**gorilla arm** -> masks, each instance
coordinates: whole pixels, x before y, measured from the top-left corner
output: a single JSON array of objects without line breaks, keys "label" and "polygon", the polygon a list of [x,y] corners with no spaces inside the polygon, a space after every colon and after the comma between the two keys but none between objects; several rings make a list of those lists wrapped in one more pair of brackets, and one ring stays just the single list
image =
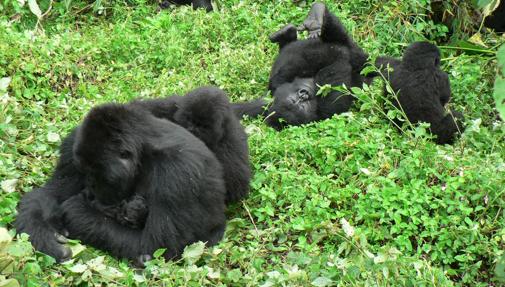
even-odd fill
[{"label": "gorilla arm", "polygon": [[[348,111],[352,105],[354,99],[352,95],[338,91],[332,90],[325,96],[320,95],[317,97],[318,103],[317,111],[319,119],[324,119],[332,117],[335,114],[339,114]],[[321,86],[325,85],[338,86],[344,85],[347,87],[351,86],[352,79],[351,74],[352,68],[348,61],[344,59],[322,69],[320,71],[315,78],[317,84]]]},{"label": "gorilla arm", "polygon": [[[167,248],[166,258],[171,258],[179,254],[186,245],[199,240],[211,242],[215,238],[220,239],[224,231],[224,199],[225,187],[221,181],[220,166],[204,166],[203,160],[200,155],[194,155],[200,151],[190,150],[186,152],[172,148],[161,150],[155,147],[153,151],[149,151],[145,156],[135,193],[144,196],[147,202],[149,213],[143,229],[134,229],[126,227],[98,212],[90,206],[83,194],[76,195],[63,203],[66,223],[71,238],[81,239],[83,243],[111,252],[114,256],[135,259],[146,254],[150,255],[159,248]],[[208,169],[212,170],[210,175]]]},{"label": "gorilla arm", "polygon": [[84,176],[76,168],[73,164],[72,149],[75,138],[75,130],[63,140],[60,149],[60,158],[53,174],[49,180],[44,186],[33,191],[25,194],[21,200],[18,207],[18,215],[14,224],[18,233],[26,233],[30,236],[30,240],[34,247],[38,250],[53,257],[58,261],[63,261],[70,258],[71,254],[70,249],[63,245],[65,240],[61,235],[67,236],[63,223],[63,213],[60,206],[61,202],[78,193],[84,188]]}]

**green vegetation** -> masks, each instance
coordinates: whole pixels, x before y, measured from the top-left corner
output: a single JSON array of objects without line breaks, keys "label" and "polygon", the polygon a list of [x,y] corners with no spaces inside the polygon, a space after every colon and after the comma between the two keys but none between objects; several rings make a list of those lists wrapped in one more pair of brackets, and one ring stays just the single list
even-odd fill
[{"label": "green vegetation", "polygon": [[[258,120],[243,120],[250,137],[251,157],[255,174],[250,197],[228,209],[229,224],[224,240],[217,247],[205,248],[200,244],[190,245],[179,262],[165,262],[160,258],[153,260],[144,271],[135,270],[125,261],[115,259],[100,251],[72,242],[75,256],[72,261],[59,265],[49,257],[33,251],[25,235],[11,240],[15,233],[11,225],[20,196],[45,182],[55,165],[59,141],[78,123],[92,106],[109,101],[125,102],[138,97],[158,97],[185,92],[202,85],[213,84],[225,89],[234,101],[257,98],[265,94],[270,68],[278,47],[268,42],[268,35],[288,22],[301,23],[310,5],[291,1],[243,0],[218,0],[219,12],[207,14],[184,7],[157,13],[155,4],[141,0],[119,1],[39,1],[42,14],[52,5],[52,10],[39,21],[27,7],[32,1],[4,0],[0,6],[0,225],[7,229],[0,229],[0,286],[124,286],[486,286],[503,284],[505,277],[505,125],[499,118],[493,97],[493,85],[497,68],[495,54],[503,39],[482,30],[475,38],[461,39],[475,47],[468,50],[452,43],[440,44],[443,54],[443,69],[449,72],[453,94],[452,105],[466,114],[467,131],[454,146],[437,146],[429,140],[425,125],[400,133],[388,120],[396,114],[383,114],[382,82],[378,80],[356,93],[358,100],[351,112],[317,123],[276,132]],[[449,28],[430,20],[428,0],[402,1],[354,0],[350,1],[328,1],[328,6],[339,16],[359,44],[374,57],[384,54],[399,56],[408,43],[424,39],[449,39]]]}]

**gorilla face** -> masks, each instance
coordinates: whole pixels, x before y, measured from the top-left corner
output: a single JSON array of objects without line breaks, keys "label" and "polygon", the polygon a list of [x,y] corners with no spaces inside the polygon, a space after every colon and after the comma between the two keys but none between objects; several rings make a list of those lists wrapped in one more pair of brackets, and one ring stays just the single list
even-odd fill
[{"label": "gorilla face", "polygon": [[273,114],[268,118],[269,124],[277,128],[280,128],[285,125],[301,125],[316,120],[317,116],[317,101],[316,96],[317,88],[313,78],[296,78],[293,82],[284,83],[277,88],[274,93],[274,101],[270,110]]},{"label": "gorilla face", "polygon": [[128,135],[130,130],[123,124],[121,124],[121,110],[115,115],[98,112],[91,112],[85,120],[83,125],[79,127],[73,149],[74,163],[79,170],[85,174],[88,191],[89,195],[95,198],[104,204],[115,204],[131,195],[136,173],[141,146],[134,136]]}]

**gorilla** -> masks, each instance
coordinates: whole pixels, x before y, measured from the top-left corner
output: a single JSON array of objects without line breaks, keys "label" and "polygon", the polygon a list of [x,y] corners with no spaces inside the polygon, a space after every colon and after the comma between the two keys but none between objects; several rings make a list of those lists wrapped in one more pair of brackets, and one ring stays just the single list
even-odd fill
[{"label": "gorilla", "polygon": [[17,231],[29,234],[32,243],[36,249],[63,261],[71,256],[71,250],[64,245],[66,236],[79,239],[84,243],[109,252],[114,256],[132,259],[141,264],[158,248],[167,248],[165,258],[174,258],[181,254],[185,246],[197,241],[203,241],[210,245],[216,244],[222,237],[225,227],[226,189],[221,163],[203,142],[184,128],[170,121],[156,117],[144,109],[134,105],[121,105],[107,104],[93,109],[80,126],[73,130],[60,146],[60,158],[54,173],[44,186],[24,195],[19,204],[15,226]]},{"label": "gorilla", "polygon": [[[318,95],[319,86],[327,85],[336,86],[344,85],[348,87],[355,86],[360,86],[372,76],[364,77],[360,74],[367,61],[368,55],[354,42],[336,16],[328,11],[323,3],[315,2],[312,7],[307,18],[298,29],[294,25],[290,24],[270,36],[270,40],[279,45],[280,52],[273,65],[269,81],[269,89],[273,96],[273,104],[266,112],[266,102],[262,99],[247,103],[240,103],[234,104],[234,110],[238,116],[246,115],[253,117],[260,115],[268,116],[266,120],[267,124],[277,129],[281,129],[287,125],[299,125],[328,118],[334,115],[347,111],[353,103],[353,95],[334,90],[325,96]],[[306,30],[310,33],[308,39],[302,40],[297,40],[297,30]]]},{"label": "gorilla", "polygon": [[501,33],[505,32],[505,3],[501,1],[497,8],[492,12],[490,16],[486,17],[484,21],[484,25],[489,28],[494,29],[496,33]]},{"label": "gorilla", "polygon": [[[437,136],[436,142],[439,144],[451,144],[455,140],[455,136],[458,132],[462,132],[464,128],[462,123],[464,119],[462,113],[455,111],[446,112],[444,106],[449,102],[451,95],[450,82],[447,74],[440,69],[440,50],[434,45],[427,42],[417,42],[410,45],[405,51],[402,60],[389,57],[379,57],[376,61],[376,66],[381,68],[383,74],[390,82],[391,87],[398,97],[393,103],[398,109],[403,110],[410,123],[425,122],[431,123],[430,132]],[[388,70],[388,65],[392,70]],[[400,126],[401,122],[396,122]]]},{"label": "gorilla", "polygon": [[209,12],[213,10],[213,8],[210,0],[164,0],[160,2],[160,8],[165,9],[169,8],[171,4],[182,5],[192,5],[194,9],[202,8]]},{"label": "gorilla", "polygon": [[243,127],[234,112],[226,94],[221,90],[215,87],[203,87],[194,90],[184,96],[171,96],[166,98],[134,101],[132,105],[142,107],[157,117],[169,120],[183,127],[205,143],[210,150],[214,153],[223,166],[224,176],[227,191],[226,198],[227,204],[239,201],[249,193],[249,185],[251,177],[247,137]]}]

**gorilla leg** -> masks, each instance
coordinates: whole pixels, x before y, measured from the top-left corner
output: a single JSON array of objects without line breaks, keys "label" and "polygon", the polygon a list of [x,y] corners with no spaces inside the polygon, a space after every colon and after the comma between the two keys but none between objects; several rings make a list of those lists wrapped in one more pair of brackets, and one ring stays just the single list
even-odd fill
[{"label": "gorilla leg", "polygon": [[431,123],[431,127],[430,129],[433,134],[437,135],[436,144],[452,144],[456,137],[457,133],[464,131],[463,121],[464,119],[462,114],[453,110],[452,112],[448,114],[444,117],[437,123]]},{"label": "gorilla leg", "polygon": [[323,21],[326,9],[326,5],[320,2],[315,2],[312,6],[310,11],[307,17],[304,21],[303,24],[298,27],[299,32],[305,30],[309,32],[309,38],[318,38],[321,34],[321,29],[323,25]]},{"label": "gorilla leg", "polygon": [[210,0],[193,0],[192,3],[194,9],[203,8],[208,12],[211,12],[213,9],[212,5]]},{"label": "gorilla leg", "polygon": [[297,40],[297,30],[295,26],[291,24],[288,24],[282,28],[278,31],[274,33],[269,36],[270,41],[274,43],[278,43],[280,51],[285,45]]},{"label": "gorilla leg", "polygon": [[84,187],[84,175],[77,170],[73,163],[72,149],[75,137],[75,129],[71,134],[64,139],[60,147],[60,158],[53,174],[46,184],[42,187],[25,194],[18,205],[18,215],[14,223],[17,233],[27,233],[34,248],[53,257],[58,261],[62,261],[70,258],[71,254],[70,250],[62,244],[63,239],[61,235],[67,235],[63,219],[63,212],[61,208],[61,203],[70,197],[81,192]]},{"label": "gorilla leg", "polygon": [[65,239],[61,235],[67,235],[66,231],[63,227],[62,216],[62,212],[57,202],[54,197],[48,196],[48,191],[42,188],[28,193],[22,198],[18,208],[19,212],[15,222],[15,226],[18,233],[25,233],[29,234],[32,245],[38,250],[53,257],[59,262],[64,261],[71,258],[72,253],[70,249],[64,245]]},{"label": "gorilla leg", "polygon": [[232,103],[232,108],[234,112],[237,117],[241,118],[245,115],[246,115],[252,118],[255,118],[261,115],[262,116],[266,116],[267,114],[267,109],[268,104],[264,99],[260,98],[261,99],[257,99],[250,102],[236,103]]}]

